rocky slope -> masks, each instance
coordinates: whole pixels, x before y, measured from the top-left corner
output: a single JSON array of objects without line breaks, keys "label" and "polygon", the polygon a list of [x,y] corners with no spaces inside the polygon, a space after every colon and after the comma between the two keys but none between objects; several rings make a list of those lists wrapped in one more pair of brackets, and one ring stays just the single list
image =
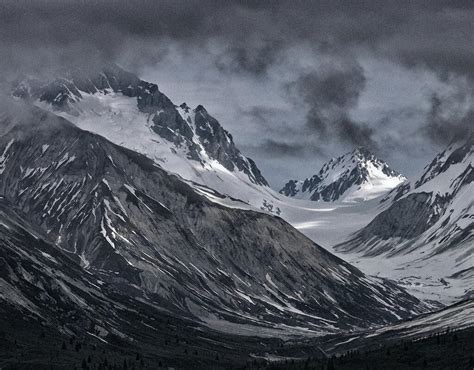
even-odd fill
[{"label": "rocky slope", "polygon": [[47,368],[51,367],[64,369],[99,366],[121,368],[125,360],[130,366],[153,368],[168,366],[184,368],[208,368],[212,366],[228,367],[243,366],[251,358],[251,354],[268,351],[268,348],[279,348],[282,343],[279,339],[242,337],[212,330],[193,318],[185,316],[182,312],[178,315],[153,302],[146,293],[131,285],[109,283],[81,267],[75,260],[74,255],[62,250],[48,241],[41,229],[28,222],[26,216],[4,199],[0,199],[0,321],[0,367],[5,368]]},{"label": "rocky slope", "polygon": [[318,173],[302,181],[298,180],[290,180],[280,191],[280,193],[290,197],[295,197],[299,199],[308,199],[314,201],[335,201],[339,200],[352,201],[363,201],[372,199],[385,193],[391,190],[407,179],[392,169],[383,161],[377,158],[367,150],[363,148],[358,148],[353,151],[337,158],[332,159],[324,165]]}]

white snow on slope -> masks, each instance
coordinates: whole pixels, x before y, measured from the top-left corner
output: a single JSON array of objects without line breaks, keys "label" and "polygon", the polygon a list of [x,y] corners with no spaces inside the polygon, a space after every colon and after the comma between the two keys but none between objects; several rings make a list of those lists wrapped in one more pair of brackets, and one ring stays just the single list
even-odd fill
[{"label": "white snow on slope", "polygon": [[11,139],[7,144],[3,151],[2,155],[0,157],[0,174],[3,174],[4,171],[6,167],[5,167],[9,157],[8,152],[11,146],[14,142],[14,139]]},{"label": "white snow on slope", "polygon": [[[67,119],[82,129],[101,135],[114,143],[143,154],[153,160],[163,168],[183,178],[214,189],[221,193],[240,199],[247,203],[252,203],[253,195],[248,193],[248,189],[253,189],[266,194],[270,198],[274,192],[267,187],[254,184],[245,173],[236,169],[231,172],[216,160],[209,157],[199,141],[193,141],[201,148],[200,155],[203,160],[202,162],[191,160],[187,157],[187,148],[177,146],[155,133],[151,128],[153,123],[149,115],[139,111],[135,98],[131,98],[118,93],[109,92],[105,94],[99,92],[94,94],[83,94],[83,98],[74,104],[74,111],[80,114],[72,114],[65,112],[54,111],[54,113]],[[187,113],[182,109],[178,107],[178,111],[186,121],[189,117],[194,127],[194,113]],[[37,101],[36,105],[44,109],[51,110],[51,105]]]}]

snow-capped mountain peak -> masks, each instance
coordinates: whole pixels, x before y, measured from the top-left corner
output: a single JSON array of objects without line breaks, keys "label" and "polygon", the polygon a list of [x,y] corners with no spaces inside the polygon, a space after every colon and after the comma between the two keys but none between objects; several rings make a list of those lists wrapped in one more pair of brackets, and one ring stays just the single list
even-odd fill
[{"label": "snow-capped mountain peak", "polygon": [[92,73],[75,70],[65,72],[62,77],[46,82],[33,79],[25,79],[17,82],[13,89],[13,96],[32,101],[42,108],[47,109],[73,122],[80,128],[100,134],[115,143],[146,155],[158,163],[164,168],[187,179],[225,192],[222,177],[229,177],[238,183],[242,181],[258,186],[268,187],[267,182],[253,161],[242,154],[236,146],[231,135],[220,124],[201,104],[192,110],[185,102],[178,107],[158,89],[158,85],[141,80],[133,74],[113,64]]},{"label": "snow-capped mountain peak", "polygon": [[379,196],[391,190],[406,180],[405,177],[394,170],[385,162],[377,158],[375,155],[365,148],[360,147],[342,156],[332,159],[323,165],[319,172],[311,177],[302,181],[294,180],[290,180],[279,192],[285,195],[302,199],[308,199],[316,201],[335,201],[339,200],[350,201],[368,200]]}]

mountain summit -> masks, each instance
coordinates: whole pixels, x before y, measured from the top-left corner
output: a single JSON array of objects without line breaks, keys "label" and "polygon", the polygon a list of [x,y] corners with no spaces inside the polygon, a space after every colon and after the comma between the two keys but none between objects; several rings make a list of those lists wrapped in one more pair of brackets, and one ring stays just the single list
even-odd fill
[{"label": "mountain summit", "polygon": [[384,194],[397,186],[406,180],[405,177],[394,170],[385,162],[379,159],[367,149],[360,147],[342,156],[335,158],[324,164],[318,173],[304,180],[290,180],[280,191],[281,194],[291,197],[316,201],[333,201],[342,200],[351,201],[368,200]]},{"label": "mountain summit", "polygon": [[81,128],[98,134],[117,144],[146,155],[167,170],[178,174],[186,179],[224,191],[217,186],[223,182],[222,177],[229,177],[235,182],[242,181],[267,188],[268,184],[253,160],[244,156],[235,145],[232,137],[201,104],[193,110],[184,103],[178,106],[159,90],[158,85],[144,81],[114,64],[110,64],[101,69],[87,72],[76,70],[59,73],[61,77],[48,81],[40,81],[36,79],[22,79],[16,82],[13,88],[13,95],[32,102],[36,105],[68,119]]}]

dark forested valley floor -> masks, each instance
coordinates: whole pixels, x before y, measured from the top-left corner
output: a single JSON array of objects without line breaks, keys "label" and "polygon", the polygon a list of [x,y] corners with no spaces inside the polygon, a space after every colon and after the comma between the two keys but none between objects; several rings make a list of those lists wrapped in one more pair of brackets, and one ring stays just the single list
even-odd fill
[{"label": "dark forested valley floor", "polygon": [[[104,343],[92,336],[79,338],[62,336],[48,329],[34,326],[24,331],[11,330],[19,325],[23,318],[18,318],[18,322],[3,323],[0,332],[0,369],[150,369],[165,368],[186,369],[190,368],[223,369],[351,369],[474,369],[474,328],[438,333],[422,339],[394,341],[375,344],[371,342],[365,347],[331,356],[323,354],[320,349],[324,342],[313,344],[284,343],[278,340],[262,340],[257,338],[237,337],[226,337],[222,344],[209,338],[200,340],[186,332],[166,333],[166,339],[155,348],[149,347],[142,349],[136,347],[124,346],[120,343]],[[164,331],[171,327],[162,326]],[[274,361],[268,362],[271,357]]]}]

